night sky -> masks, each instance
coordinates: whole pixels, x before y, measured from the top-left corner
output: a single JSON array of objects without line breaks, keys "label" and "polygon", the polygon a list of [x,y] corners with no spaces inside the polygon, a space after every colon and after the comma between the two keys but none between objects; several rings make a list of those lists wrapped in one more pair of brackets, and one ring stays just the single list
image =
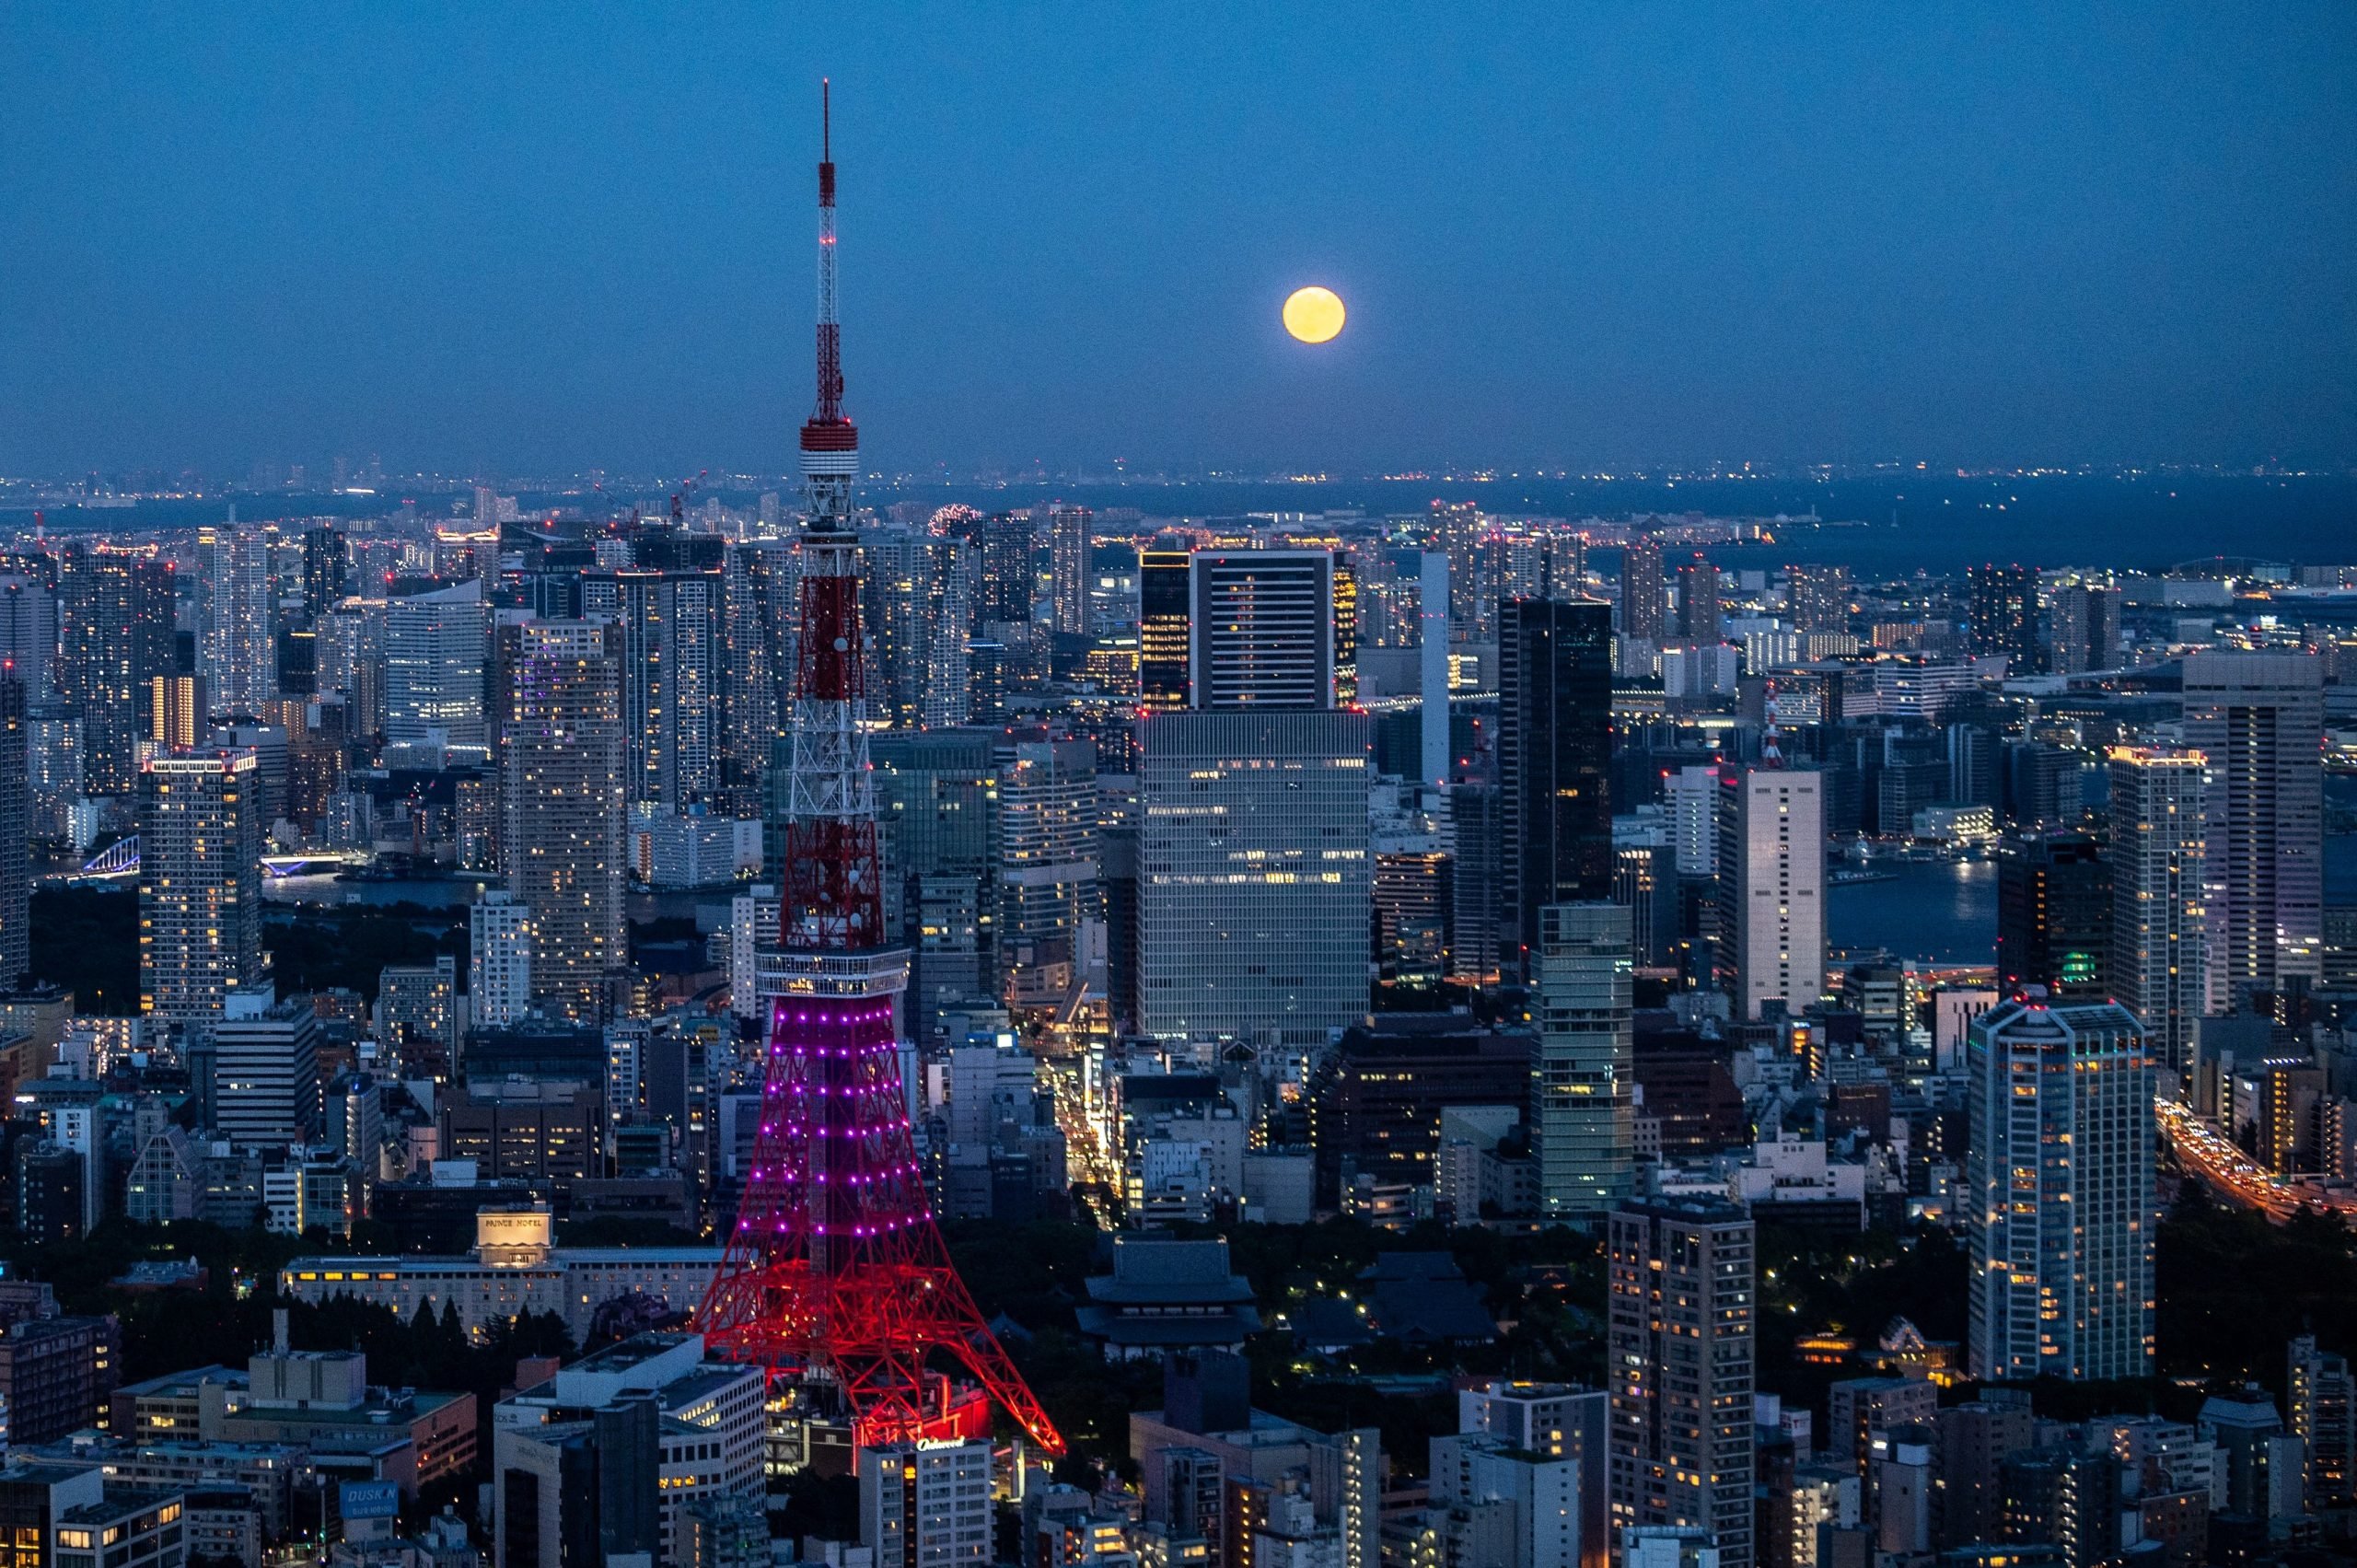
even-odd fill
[{"label": "night sky", "polygon": [[[835,79],[849,407],[878,467],[961,472],[992,464],[1379,468],[1705,461],[2350,461],[2357,439],[2357,9],[2342,2],[2219,6],[25,6],[0,2],[0,472],[364,459],[481,473],[784,468],[807,402],[819,76]],[[1349,329],[1320,349],[1282,335],[1281,299],[1314,281],[1349,302]]]}]

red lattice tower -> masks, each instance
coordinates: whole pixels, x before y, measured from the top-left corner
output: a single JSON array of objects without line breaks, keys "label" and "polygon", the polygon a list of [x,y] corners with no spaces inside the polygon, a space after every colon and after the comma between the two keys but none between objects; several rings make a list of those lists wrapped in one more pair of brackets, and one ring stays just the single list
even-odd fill
[{"label": "red lattice tower", "polygon": [[[835,297],[834,164],[821,156],[817,408],[799,436],[807,513],[802,536],[797,658],[791,728],[790,801],[777,946],[760,952],[757,968],[771,1017],[760,1132],[734,1235],[695,1321],[714,1354],[768,1365],[773,1376],[833,1384],[848,1405],[861,1446],[911,1438],[987,1435],[993,1400],[1042,1447],[1061,1454],[1064,1443],[987,1326],[952,1263],[933,1216],[913,1147],[894,1016],[909,958],[883,932],[881,877],[865,737],[858,540],[850,495],[857,467],[857,430],[844,414]],[[979,1386],[959,1389],[935,1363],[946,1362]]]}]

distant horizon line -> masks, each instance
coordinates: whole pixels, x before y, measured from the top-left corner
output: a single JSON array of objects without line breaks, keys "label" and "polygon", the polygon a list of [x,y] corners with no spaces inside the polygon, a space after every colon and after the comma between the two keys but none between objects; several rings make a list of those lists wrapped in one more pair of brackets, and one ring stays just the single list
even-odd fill
[{"label": "distant horizon line", "polygon": [[[2357,459],[2328,463],[2231,463],[2198,460],[1934,465],[1926,460],[1768,462],[1754,460],[1724,463],[1630,463],[1592,467],[1455,465],[1415,466],[1353,472],[1332,469],[1213,465],[1195,468],[984,467],[960,470],[875,470],[860,476],[860,484],[902,490],[1087,488],[1157,490],[1214,485],[1322,487],[1375,484],[1483,485],[1521,482],[1581,485],[1777,482],[2010,481],[2164,476],[2278,481],[2357,479]],[[389,496],[396,488],[447,494],[482,488],[517,494],[579,494],[669,492],[689,483],[702,493],[787,494],[801,488],[798,472],[575,470],[567,472],[487,473],[444,470],[368,470],[349,476],[344,485],[313,481],[307,464],[253,465],[297,476],[283,481],[139,467],[0,475],[0,509],[100,501]]]}]

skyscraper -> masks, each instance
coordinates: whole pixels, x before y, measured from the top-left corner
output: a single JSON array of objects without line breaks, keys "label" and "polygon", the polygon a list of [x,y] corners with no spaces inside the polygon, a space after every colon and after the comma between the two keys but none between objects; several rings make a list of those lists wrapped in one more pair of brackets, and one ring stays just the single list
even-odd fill
[{"label": "skyscraper", "polygon": [[684,559],[663,567],[636,567],[584,575],[582,586],[584,617],[611,616],[621,632],[621,700],[627,797],[678,808],[709,799],[720,784],[722,692],[726,663],[722,597],[724,576],[716,561],[707,569]]},{"label": "skyscraper", "polygon": [[1048,1006],[1063,1003],[1086,981],[1084,924],[1099,918],[1097,754],[1091,741],[1039,738],[1016,741],[998,767],[997,842],[998,912],[995,934],[1004,999],[1015,1007]]},{"label": "skyscraper", "polygon": [[1811,772],[1729,766],[1720,772],[1717,865],[1719,900],[1717,965],[1719,979],[1742,1019],[1758,1019],[1772,1003],[1795,1015],[1823,993],[1826,970],[1824,800],[1820,775]]},{"label": "skyscraper", "polygon": [[1522,599],[1503,606],[1500,632],[1500,720],[1497,755],[1503,811],[1501,939],[1504,962],[1518,970],[1537,938],[1540,909],[1554,903],[1604,901],[1610,897],[1613,865],[1609,785],[1611,746],[1611,638],[1608,608],[1599,602]]},{"label": "skyscraper", "polygon": [[1332,707],[1336,661],[1332,555],[1322,550],[1200,551],[1190,558],[1190,703],[1199,710]]},{"label": "skyscraper", "polygon": [[473,749],[479,759],[488,754],[484,674],[489,647],[490,614],[480,578],[391,600],[384,622],[384,732],[389,743],[416,746],[436,745]]},{"label": "skyscraper", "polygon": [[2045,667],[2049,673],[2065,675],[2116,668],[2119,661],[2121,594],[2118,588],[2101,584],[2068,583],[2056,586],[2048,596],[2042,626]]},{"label": "skyscraper", "polygon": [[140,940],[142,1011],[171,1018],[217,1017],[229,995],[265,984],[259,865],[262,842],[257,755],[252,749],[162,754],[148,759],[140,774]]},{"label": "skyscraper", "polygon": [[976,627],[990,623],[1029,623],[1032,620],[1037,584],[1034,522],[1028,513],[1000,513],[958,518],[952,523],[975,548],[976,587],[971,606]]},{"label": "skyscraper", "polygon": [[323,525],[305,529],[302,536],[302,582],[305,620],[314,621],[346,595],[349,572],[349,558],[344,533],[332,526]]},{"label": "skyscraper", "polygon": [[2032,984],[2059,999],[2097,1001],[2114,993],[2109,956],[2115,921],[2113,871],[2100,843],[2085,833],[2034,831],[2009,835],[1998,846],[1997,968],[2000,990],[2007,993]]},{"label": "skyscraper", "polygon": [[272,590],[269,536],[259,527],[225,526],[201,528],[197,538],[198,672],[205,678],[207,691],[218,712],[251,715],[276,694],[275,668],[276,604]]},{"label": "skyscraper", "polygon": [[1058,635],[1083,636],[1088,633],[1088,594],[1091,512],[1087,507],[1058,502],[1050,505],[1047,513],[1051,628]]},{"label": "skyscraper", "polygon": [[18,569],[0,570],[0,662],[28,685],[29,700],[39,701],[54,691],[55,668],[60,641],[57,596],[53,580],[37,558]]},{"label": "skyscraper", "polygon": [[1650,536],[1635,536],[1623,550],[1620,584],[1620,632],[1623,636],[1657,644],[1665,641],[1669,628],[1667,598],[1660,542]]},{"label": "skyscraper", "polygon": [[149,678],[173,670],[173,568],[151,550],[118,550],[103,545],[87,549],[70,544],[62,555],[63,649],[57,676],[61,695],[82,705],[84,719],[83,788],[92,796],[133,794],[139,784],[138,744],[143,735]]},{"label": "skyscraper", "polygon": [[966,541],[907,529],[876,529],[862,541],[868,569],[863,580],[863,624],[868,631],[873,653],[872,689],[877,714],[895,727],[940,727],[965,724],[970,713],[968,635],[974,551]]},{"label": "skyscraper", "polygon": [[1143,551],[1140,556],[1140,705],[1150,711],[1173,711],[1190,706],[1191,570],[1190,550],[1155,548]]},{"label": "skyscraper", "polygon": [[2321,1350],[2314,1334],[2292,1338],[2287,1347],[2286,1407],[2289,1431],[2305,1446],[2309,1469],[2308,1488],[2311,1504],[2319,1509],[2345,1505],[2357,1492],[2357,1384],[2345,1355]]},{"label": "skyscraper", "polygon": [[1542,1216],[1594,1218],[1631,1194],[1634,1171],[1634,1085],[1631,1028],[1632,944],[1630,910],[1611,903],[1550,904],[1539,911],[1538,940],[1532,952],[1532,1006],[1538,1029],[1528,1114],[1532,1156],[1536,1167]]},{"label": "skyscraper", "polygon": [[31,801],[29,784],[28,681],[0,669],[0,990],[9,987],[27,971],[29,962],[29,916]]},{"label": "skyscraper", "polygon": [[1848,631],[1849,616],[1850,577],[1848,567],[1827,564],[1794,565],[1788,569],[1788,614],[1794,630],[1804,634],[1840,633]]},{"label": "skyscraper", "polygon": [[[727,667],[724,701],[723,774],[732,813],[745,815],[756,809],[761,774],[769,763],[772,745],[784,737],[795,650],[798,558],[788,540],[764,539],[730,546],[722,563]],[[963,621],[950,632],[962,638]]]},{"label": "skyscraper", "polygon": [[1695,561],[1681,565],[1678,571],[1678,632],[1681,641],[1710,645],[1722,641],[1723,628],[1718,567],[1699,556]]},{"label": "skyscraper", "polygon": [[2205,834],[2210,1011],[2226,1012],[2247,992],[2274,993],[2287,978],[2319,976],[2322,952],[2322,666],[2317,656],[2306,653],[2200,651],[2184,659],[2184,741],[2208,757],[2210,767]]},{"label": "skyscraper", "polygon": [[1368,720],[1363,713],[1326,712],[1155,714],[1140,725],[1140,1004],[1144,1032],[1165,1039],[1248,1039],[1271,1030],[1283,1040],[1323,1042],[1328,1029],[1359,1020],[1369,1005]]},{"label": "skyscraper", "polygon": [[504,726],[504,819],[501,838],[509,893],[531,909],[536,922],[533,986],[572,1017],[596,1016],[605,971],[628,959],[623,902],[625,805],[621,628],[606,621],[532,621],[515,627],[507,714]]},{"label": "skyscraper", "polygon": [[1708,1531],[1722,1568],[1750,1568],[1753,1562],[1755,1238],[1753,1221],[1743,1209],[1721,1198],[1631,1201],[1613,1212],[1609,1220],[1608,1362],[1611,1423],[1608,1447],[1611,1519],[1616,1534],[1633,1527],[1683,1527]]},{"label": "skyscraper", "polygon": [[932,1568],[937,1564],[988,1564],[992,1560],[991,1445],[984,1440],[961,1443],[898,1443],[865,1448],[859,1455],[860,1535],[877,1568]]},{"label": "skyscraper", "polygon": [[2038,607],[2038,577],[2035,568],[1987,564],[1968,569],[1969,650],[1977,656],[2005,656],[2009,661],[2009,671],[2017,675],[2038,672],[2043,661]]},{"label": "skyscraper", "polygon": [[2142,1024],[2150,1049],[2160,1064],[2183,1075],[2192,1068],[2196,1027],[2204,1011],[2206,990],[2204,875],[2208,759],[2197,751],[2119,746],[2109,753],[2113,914],[2109,971],[2114,996]]},{"label": "skyscraper", "polygon": [[1970,1245],[1969,1354],[1971,1376],[2005,1382],[2050,1376],[2074,1380],[2143,1377],[2152,1372],[2154,1234],[2157,1216],[2154,1170],[2153,1061],[2135,1018],[2112,1002],[2052,1005],[2034,993],[1992,1007],[1969,1024],[1967,1046],[1969,1116],[1963,1207]]}]

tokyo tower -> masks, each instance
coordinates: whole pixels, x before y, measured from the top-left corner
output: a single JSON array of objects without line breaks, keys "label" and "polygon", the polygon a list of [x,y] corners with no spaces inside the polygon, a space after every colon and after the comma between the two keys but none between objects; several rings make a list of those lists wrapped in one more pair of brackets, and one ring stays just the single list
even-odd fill
[{"label": "tokyo tower", "polygon": [[773,1378],[833,1387],[848,1409],[858,1446],[911,1439],[988,1436],[993,1400],[1042,1448],[1061,1454],[1063,1441],[987,1326],[946,1253],[916,1163],[894,1018],[909,954],[888,942],[866,739],[860,603],[860,550],[851,498],[858,455],[856,428],[844,413],[836,300],[835,170],[822,86],[816,409],[799,435],[807,513],[801,536],[797,656],[792,703],[789,800],[778,942],[758,955],[759,986],[770,1016],[761,1123],[737,1226],[694,1324],[713,1354],[767,1365]]}]

